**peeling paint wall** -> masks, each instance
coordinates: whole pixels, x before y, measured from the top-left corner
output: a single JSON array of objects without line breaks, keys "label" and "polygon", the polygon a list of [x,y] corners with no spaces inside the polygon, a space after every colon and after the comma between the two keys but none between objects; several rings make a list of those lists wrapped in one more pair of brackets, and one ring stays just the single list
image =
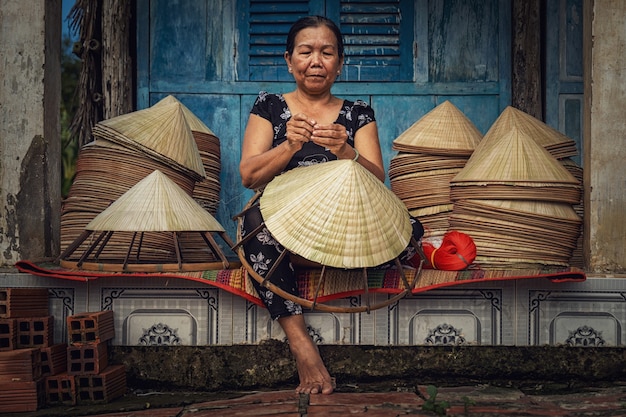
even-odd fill
[{"label": "peeling paint wall", "polygon": [[10,266],[20,259],[45,259],[58,255],[60,220],[60,129],[59,125],[60,89],[61,0],[33,0],[26,2],[19,0],[0,0],[0,107],[0,224],[0,266]]},{"label": "peeling paint wall", "polygon": [[589,232],[586,238],[588,259],[586,263],[590,272],[611,273],[626,273],[626,165],[626,118],[624,114],[626,107],[626,34],[624,23],[626,16],[626,3],[621,0],[596,0],[592,2],[586,2],[586,17],[591,24],[586,30],[585,87],[586,104],[585,161],[584,167],[586,188],[585,193],[585,230]]}]

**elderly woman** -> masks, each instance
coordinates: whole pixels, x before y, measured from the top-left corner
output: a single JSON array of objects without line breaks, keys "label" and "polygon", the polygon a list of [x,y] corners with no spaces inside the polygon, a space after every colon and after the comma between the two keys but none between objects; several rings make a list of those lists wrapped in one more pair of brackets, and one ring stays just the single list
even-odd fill
[{"label": "elderly woman", "polygon": [[[363,101],[354,102],[335,97],[330,90],[341,72],[344,61],[344,49],[340,31],[332,21],[320,16],[310,16],[298,20],[290,29],[284,56],[288,69],[295,79],[295,90],[284,94],[260,93],[253,106],[244,136],[240,169],[243,185],[252,189],[261,189],[277,175],[292,168],[340,159],[354,159],[383,182],[385,175],[373,109]],[[277,320],[287,336],[291,351],[295,359],[300,382],[295,392],[311,394],[319,393],[330,394],[334,389],[334,380],[329,374],[314,343],[307,332],[301,306],[276,295],[253,280],[257,291],[273,319]],[[271,235],[265,228],[243,245],[247,260],[259,275],[265,276],[284,249]],[[290,294],[298,295],[296,276],[287,256],[270,276],[271,282]],[[245,214],[242,220],[242,237],[264,221],[257,207]]]}]

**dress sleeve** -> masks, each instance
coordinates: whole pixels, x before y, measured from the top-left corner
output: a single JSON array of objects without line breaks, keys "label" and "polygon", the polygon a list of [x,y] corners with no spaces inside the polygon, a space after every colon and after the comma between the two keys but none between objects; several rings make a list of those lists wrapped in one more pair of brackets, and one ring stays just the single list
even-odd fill
[{"label": "dress sleeve", "polygon": [[356,127],[355,131],[361,127],[372,122],[376,121],[374,109],[370,105],[365,102],[361,100],[354,101],[353,110],[355,116]]},{"label": "dress sleeve", "polygon": [[260,91],[251,109],[250,113],[257,115],[267,120],[271,121],[270,102],[268,99],[269,94],[265,91]]},{"label": "dress sleeve", "polygon": [[359,100],[353,102],[345,100],[344,107],[340,113],[337,122],[344,125],[346,127],[346,131],[348,135],[348,141],[350,145],[354,146],[354,136],[359,129],[364,126],[375,121],[375,116],[373,108],[363,101]]}]

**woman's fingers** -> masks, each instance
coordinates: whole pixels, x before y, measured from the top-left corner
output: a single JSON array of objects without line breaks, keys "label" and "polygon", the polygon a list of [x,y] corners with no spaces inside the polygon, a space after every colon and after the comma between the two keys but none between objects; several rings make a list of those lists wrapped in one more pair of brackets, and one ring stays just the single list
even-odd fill
[{"label": "woman's fingers", "polygon": [[331,150],[331,151],[338,150],[344,146],[348,139],[348,135],[345,127],[338,124],[332,124],[330,125],[316,125],[312,133],[311,140],[315,143]]},{"label": "woman's fingers", "polygon": [[287,140],[297,141],[308,142],[312,136],[316,122],[304,114],[300,113],[291,118],[286,124],[287,130]]}]

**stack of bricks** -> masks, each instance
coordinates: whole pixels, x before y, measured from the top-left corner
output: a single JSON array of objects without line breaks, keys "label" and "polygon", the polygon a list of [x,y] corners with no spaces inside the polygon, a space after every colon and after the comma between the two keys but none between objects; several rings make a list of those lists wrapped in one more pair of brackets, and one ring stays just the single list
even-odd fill
[{"label": "stack of bricks", "polygon": [[53,345],[53,317],[49,315],[48,289],[42,288],[0,288],[0,413],[23,412],[35,411],[45,402],[44,387],[44,364],[46,373],[64,367],[64,360],[59,358],[58,352],[66,347]]},{"label": "stack of bricks", "polygon": [[[115,336],[113,316],[113,311],[102,311],[98,312],[78,314],[67,318],[67,326],[69,334],[69,345],[67,351],[67,375],[74,378],[75,386],[67,389],[74,389],[76,402],[105,403],[124,395],[126,391],[126,374],[124,365],[108,365],[108,349],[109,343]],[[63,381],[59,380],[57,386],[61,385]]]},{"label": "stack of bricks", "polygon": [[42,405],[75,405],[79,403],[98,403],[107,402],[126,394],[126,375],[124,365],[108,365],[108,345],[115,335],[112,311],[78,314],[67,318],[69,344],[54,344],[53,317],[49,315],[48,289],[43,288],[0,288],[0,413],[27,412],[37,411]]}]

